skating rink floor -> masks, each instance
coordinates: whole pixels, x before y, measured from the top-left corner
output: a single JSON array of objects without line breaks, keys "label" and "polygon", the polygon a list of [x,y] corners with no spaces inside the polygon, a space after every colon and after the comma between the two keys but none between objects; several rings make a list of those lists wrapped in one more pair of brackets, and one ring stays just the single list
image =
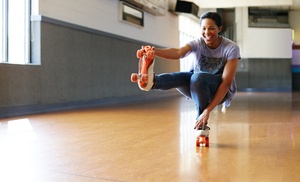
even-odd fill
[{"label": "skating rink floor", "polygon": [[239,92],[225,113],[221,112],[221,107],[216,108],[212,113],[209,121],[210,131],[210,146],[206,148],[196,148],[194,130],[195,114],[193,102],[181,96],[175,96],[143,102],[130,103],[77,110],[56,112],[0,119],[0,182],[7,182],[168,182],[300,182],[300,92]]}]

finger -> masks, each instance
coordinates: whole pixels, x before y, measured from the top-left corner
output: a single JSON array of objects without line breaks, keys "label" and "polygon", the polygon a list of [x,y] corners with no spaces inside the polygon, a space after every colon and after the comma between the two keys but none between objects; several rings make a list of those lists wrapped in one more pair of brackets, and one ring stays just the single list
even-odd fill
[{"label": "finger", "polygon": [[197,129],[198,127],[199,122],[197,120],[194,127],[194,129]]},{"label": "finger", "polygon": [[200,129],[202,124],[200,123],[202,122],[197,122],[194,128],[194,129],[199,130]]},{"label": "finger", "polygon": [[196,129],[197,131],[198,127],[198,123],[197,125],[196,123],[194,129]]}]

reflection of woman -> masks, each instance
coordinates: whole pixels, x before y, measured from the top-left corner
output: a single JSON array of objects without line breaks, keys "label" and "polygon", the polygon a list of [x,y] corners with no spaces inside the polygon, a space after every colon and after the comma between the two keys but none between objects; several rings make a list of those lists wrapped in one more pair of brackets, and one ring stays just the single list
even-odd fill
[{"label": "reflection of woman", "polygon": [[[155,56],[167,59],[177,59],[182,58],[190,54],[194,54],[195,58],[193,68],[190,72],[178,72],[155,75],[153,82],[149,80],[148,84],[153,85],[149,88],[165,90],[173,88],[177,88],[178,91],[187,97],[193,99],[198,113],[196,122],[195,129],[202,129],[206,127],[211,111],[218,105],[225,102],[226,106],[230,106],[230,102],[236,91],[236,83],[234,79],[240,57],[240,51],[237,44],[226,38],[218,35],[222,29],[222,18],[217,12],[207,12],[202,14],[200,18],[201,36],[198,40],[194,40],[182,47],[178,48],[155,49]],[[149,74],[153,72],[153,70],[148,70]],[[154,69],[150,67],[147,69]]]}]

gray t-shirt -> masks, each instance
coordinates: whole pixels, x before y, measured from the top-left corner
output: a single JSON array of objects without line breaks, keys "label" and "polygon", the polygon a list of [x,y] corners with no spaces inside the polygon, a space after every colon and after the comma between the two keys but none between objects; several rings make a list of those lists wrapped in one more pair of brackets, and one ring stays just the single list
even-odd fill
[{"label": "gray t-shirt", "polygon": [[[207,73],[222,77],[225,65],[228,61],[233,59],[236,58],[240,59],[240,50],[238,45],[234,42],[227,38],[223,37],[222,36],[222,41],[218,48],[214,49],[210,49],[206,44],[202,37],[200,39],[194,40],[188,43],[191,47],[192,49],[191,53],[194,53],[195,57],[194,61],[193,59],[193,63],[192,70],[196,73]],[[227,95],[228,99],[226,103],[227,108],[230,104],[231,100],[235,94],[237,89],[235,78],[231,86]]]}]

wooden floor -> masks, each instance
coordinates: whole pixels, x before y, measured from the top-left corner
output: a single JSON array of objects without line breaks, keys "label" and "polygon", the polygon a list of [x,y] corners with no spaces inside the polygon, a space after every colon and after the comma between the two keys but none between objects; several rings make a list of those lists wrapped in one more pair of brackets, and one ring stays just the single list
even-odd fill
[{"label": "wooden floor", "polygon": [[269,92],[254,93],[240,92],[234,99],[231,107],[227,109],[226,113],[222,113],[220,108],[214,110],[210,119],[210,148],[196,148],[193,128],[195,117],[194,105],[192,101],[180,96],[143,103],[137,103],[115,107],[110,106],[105,107],[72,111],[51,113],[11,118],[0,119],[0,182],[102,182],[106,181],[121,182],[199,182],[295,182],[300,180],[300,93],[281,92],[283,93]]}]

